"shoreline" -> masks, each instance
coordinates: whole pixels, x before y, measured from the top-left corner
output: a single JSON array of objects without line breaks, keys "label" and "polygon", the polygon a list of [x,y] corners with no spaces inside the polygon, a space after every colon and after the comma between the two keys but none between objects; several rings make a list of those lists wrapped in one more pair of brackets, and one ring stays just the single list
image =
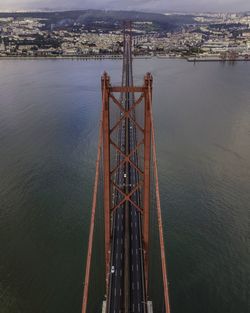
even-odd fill
[{"label": "shoreline", "polygon": [[215,58],[211,57],[197,58],[193,57],[191,58],[187,58],[185,59],[189,62],[197,63],[204,62],[214,62],[227,63],[244,62],[244,61],[246,62],[250,61],[250,59],[244,58],[245,57],[234,59],[235,60],[226,59],[222,59],[217,57]]},{"label": "shoreline", "polygon": [[[123,56],[122,55],[116,56],[102,56],[104,55],[96,56],[77,56],[73,55],[65,56],[51,56],[53,55],[45,56],[18,56],[14,55],[2,56],[0,54],[0,60],[3,59],[25,59],[29,60],[44,59],[49,59],[62,60],[67,59],[86,60],[122,60],[123,58]],[[149,59],[154,58],[151,56],[135,56],[134,59]]]},{"label": "shoreline", "polygon": [[[123,59],[122,55],[117,56],[111,55],[113,56],[102,56],[104,55],[96,56],[74,56],[76,55],[68,56],[14,56],[8,55],[10,56],[1,56],[0,54],[0,60],[47,60],[45,59],[52,60],[70,60],[87,61],[92,60],[96,61],[109,60],[115,60],[119,61]],[[250,61],[250,59],[242,58],[238,58],[234,60],[231,60],[227,59],[223,60],[217,57],[216,58],[210,57],[203,58],[187,57],[175,56],[177,57],[171,56],[163,56],[165,55],[151,56],[146,55],[144,56],[136,56],[132,58],[135,59],[151,59],[174,60],[184,60],[190,63],[199,63],[212,62],[227,63],[246,62]]]}]

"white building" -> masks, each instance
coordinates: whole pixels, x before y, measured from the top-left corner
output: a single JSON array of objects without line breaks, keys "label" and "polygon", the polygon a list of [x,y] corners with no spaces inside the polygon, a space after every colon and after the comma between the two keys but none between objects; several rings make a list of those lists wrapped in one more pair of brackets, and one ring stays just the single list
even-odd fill
[{"label": "white building", "polygon": [[5,47],[4,43],[0,43],[0,51],[5,51]]}]

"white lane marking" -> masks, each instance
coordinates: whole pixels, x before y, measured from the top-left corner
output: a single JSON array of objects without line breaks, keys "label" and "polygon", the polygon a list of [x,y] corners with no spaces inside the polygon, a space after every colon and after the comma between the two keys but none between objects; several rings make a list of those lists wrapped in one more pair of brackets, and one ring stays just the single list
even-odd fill
[{"label": "white lane marking", "polygon": [[116,289],[115,287],[114,291],[115,297],[116,295]]},{"label": "white lane marking", "polygon": [[138,262],[136,266],[137,268],[137,272],[138,270]]},{"label": "white lane marking", "polygon": [[138,304],[138,312],[140,312],[140,304]]},{"label": "white lane marking", "polygon": [[139,282],[137,280],[137,290],[139,290]]}]

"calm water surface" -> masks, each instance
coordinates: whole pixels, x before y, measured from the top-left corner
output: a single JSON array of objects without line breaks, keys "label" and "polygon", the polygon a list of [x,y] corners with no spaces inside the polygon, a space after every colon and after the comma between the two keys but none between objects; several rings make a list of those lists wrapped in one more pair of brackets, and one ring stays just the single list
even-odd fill
[{"label": "calm water surface", "polygon": [[[119,83],[121,74],[121,61],[26,60],[0,60],[0,292],[0,313],[80,313],[83,287],[84,260],[86,249],[97,143],[97,129],[100,112],[100,74],[107,69],[114,83]],[[145,72],[151,71],[154,77],[154,109],[163,215],[165,232],[172,313],[250,313],[250,105],[250,63],[239,63],[234,65],[215,63],[193,64],[186,61],[152,60],[135,60],[134,68],[136,81],[140,82]],[[94,263],[100,267],[94,275],[94,288],[97,296],[102,297],[103,285],[97,281],[103,274],[100,264],[102,248],[101,240],[97,241],[98,250],[95,254]],[[102,226],[101,215],[97,220],[100,238]],[[93,312],[98,312],[98,301],[93,301]],[[152,297],[156,297],[157,287],[152,293]],[[152,261],[151,267],[160,267]]]}]

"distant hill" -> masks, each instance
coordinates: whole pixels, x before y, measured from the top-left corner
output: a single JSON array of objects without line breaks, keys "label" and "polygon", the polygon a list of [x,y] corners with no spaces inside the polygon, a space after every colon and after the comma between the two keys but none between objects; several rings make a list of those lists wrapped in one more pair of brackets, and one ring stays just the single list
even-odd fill
[{"label": "distant hill", "polygon": [[180,25],[194,23],[193,17],[190,15],[167,15],[155,13],[149,13],[133,11],[121,11],[99,10],[76,10],[72,11],[52,12],[36,12],[14,13],[0,13],[0,17],[7,17],[22,18],[26,17],[43,18],[47,18],[47,24],[49,25],[53,24],[58,25],[62,25],[66,23],[69,26],[75,23],[88,25],[93,23],[97,21],[101,21],[107,23],[115,25],[115,24],[120,23],[125,20],[138,21],[148,21],[153,23],[157,27],[161,30],[169,30],[174,29],[180,26]]}]

